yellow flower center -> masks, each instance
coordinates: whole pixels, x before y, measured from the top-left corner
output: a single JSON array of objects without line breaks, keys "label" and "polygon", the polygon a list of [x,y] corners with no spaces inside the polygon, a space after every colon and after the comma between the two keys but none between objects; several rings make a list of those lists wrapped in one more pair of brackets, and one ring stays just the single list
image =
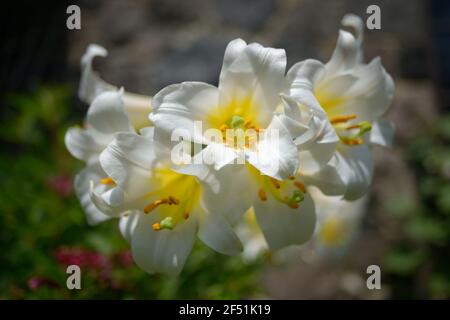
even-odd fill
[{"label": "yellow flower center", "polygon": [[371,124],[366,121],[355,123],[351,121],[358,119],[356,114],[336,114],[335,109],[345,101],[345,97],[336,97],[328,94],[324,94],[319,85],[314,92],[319,103],[327,114],[330,122],[335,129],[342,143],[349,146],[356,146],[364,143],[362,136],[367,132],[371,130]]},{"label": "yellow flower center", "polygon": [[209,126],[220,130],[222,134],[222,139],[224,144],[231,148],[239,149],[250,148],[254,148],[256,145],[258,137],[258,133],[262,130],[258,124],[258,109],[255,105],[251,97],[240,100],[233,99],[225,106],[219,106],[206,118]]},{"label": "yellow flower center", "polygon": [[153,224],[152,227],[156,231],[164,229],[173,229],[179,222],[189,218],[191,212],[200,205],[201,186],[194,176],[186,175],[178,173],[167,167],[155,168],[152,178],[152,185],[158,186],[157,190],[147,195],[150,201],[143,209],[145,214],[157,214],[159,222]]},{"label": "yellow flower center", "polygon": [[299,208],[300,204],[304,200],[304,196],[307,191],[305,186],[297,178],[292,176],[282,181],[266,176],[260,174],[258,170],[249,164],[246,166],[253,176],[257,179],[259,188],[258,195],[260,201],[267,201],[269,196],[293,209]]},{"label": "yellow flower center", "polygon": [[347,236],[347,230],[343,221],[334,217],[331,217],[326,219],[323,223],[319,233],[319,237],[324,244],[328,246],[338,246],[342,244]]}]

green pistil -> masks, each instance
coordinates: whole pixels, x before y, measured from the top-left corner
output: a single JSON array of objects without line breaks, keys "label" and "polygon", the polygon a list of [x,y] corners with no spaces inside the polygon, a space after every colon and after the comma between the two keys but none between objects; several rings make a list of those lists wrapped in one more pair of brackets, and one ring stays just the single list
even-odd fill
[{"label": "green pistil", "polygon": [[245,123],[245,119],[242,117],[238,115],[233,115],[230,122],[230,127],[233,129],[241,128],[244,124]]},{"label": "green pistil", "polygon": [[174,228],[175,224],[172,217],[165,217],[160,223],[161,230],[162,229],[167,229],[172,230]]},{"label": "green pistil", "polygon": [[293,192],[290,198],[287,199],[287,203],[292,205],[293,204],[298,204],[304,200],[304,193],[299,190],[293,190]]}]

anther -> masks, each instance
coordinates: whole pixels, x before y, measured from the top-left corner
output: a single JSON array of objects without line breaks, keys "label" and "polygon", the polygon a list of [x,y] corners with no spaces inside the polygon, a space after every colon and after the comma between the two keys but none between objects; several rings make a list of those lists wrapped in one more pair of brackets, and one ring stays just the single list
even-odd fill
[{"label": "anther", "polygon": [[270,180],[273,185],[276,189],[280,189],[280,187],[281,187],[279,182],[275,179],[274,178],[270,178]]},{"label": "anther", "polygon": [[258,193],[258,195],[261,201],[265,201],[267,200],[267,196],[265,191],[262,189],[260,189]]},{"label": "anther", "polygon": [[304,193],[308,192],[306,190],[306,188],[303,183],[299,182],[300,181],[295,181],[293,184],[301,191]]},{"label": "anther", "polygon": [[341,137],[341,141],[345,144],[351,146],[359,145],[363,144],[363,140],[360,138],[351,138]]},{"label": "anther", "polygon": [[161,226],[160,223],[157,222],[157,223],[152,224],[152,227],[154,231],[158,231],[161,230]]},{"label": "anther", "polygon": [[166,199],[159,199],[151,203],[144,208],[144,213],[146,213],[146,214],[150,212],[160,205],[168,203],[168,200]]},{"label": "anther", "polygon": [[169,205],[173,204],[177,205],[181,202],[179,200],[172,196],[169,196],[168,201],[168,203]]},{"label": "anther", "polygon": [[337,116],[330,118],[330,123],[333,124],[344,123],[350,120],[352,120],[356,118],[357,116],[354,114],[350,115],[344,116],[346,115],[341,116]]},{"label": "anther", "polygon": [[100,183],[106,185],[114,184],[115,186],[115,184],[114,180],[110,177],[106,177],[108,178],[104,178],[100,180]]}]

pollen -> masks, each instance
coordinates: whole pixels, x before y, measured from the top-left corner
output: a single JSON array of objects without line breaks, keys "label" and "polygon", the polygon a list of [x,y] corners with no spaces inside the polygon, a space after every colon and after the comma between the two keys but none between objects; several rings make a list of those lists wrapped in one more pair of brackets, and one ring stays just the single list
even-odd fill
[{"label": "pollen", "polygon": [[280,189],[281,185],[280,184],[276,179],[272,178],[270,180],[273,185],[276,189]]},{"label": "pollen", "polygon": [[157,222],[157,223],[152,224],[152,227],[154,231],[158,231],[161,230],[161,226],[160,223]]},{"label": "pollen", "polygon": [[183,215],[183,217],[186,221],[190,216],[189,212],[185,212]]},{"label": "pollen", "polygon": [[115,184],[114,180],[110,177],[107,177],[100,180],[101,185],[102,184],[107,185],[115,185]]},{"label": "pollen", "polygon": [[258,193],[258,195],[261,201],[265,201],[267,200],[267,196],[266,192],[262,189],[260,189]]},{"label": "pollen", "polygon": [[291,180],[295,180],[295,177],[293,176],[289,176],[288,179]]},{"label": "pollen", "polygon": [[331,117],[330,120],[331,124],[345,123],[356,118],[357,116],[354,114],[350,114],[352,115],[347,115],[337,116]]},{"label": "pollen", "polygon": [[171,205],[173,204],[177,205],[181,202],[179,200],[172,196],[169,196],[168,200],[168,204]]}]

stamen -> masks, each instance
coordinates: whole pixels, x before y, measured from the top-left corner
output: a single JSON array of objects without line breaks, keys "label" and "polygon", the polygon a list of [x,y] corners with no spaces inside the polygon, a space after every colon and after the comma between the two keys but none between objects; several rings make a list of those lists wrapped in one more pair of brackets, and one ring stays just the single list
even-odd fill
[{"label": "stamen", "polygon": [[346,126],[346,130],[359,129],[361,126],[358,124],[353,124],[355,125],[351,125],[347,127]]},{"label": "stamen", "polygon": [[183,215],[183,217],[186,221],[190,216],[189,212],[185,212]]},{"label": "stamen", "polygon": [[340,137],[342,142],[343,143],[350,146],[360,145],[363,144],[363,140],[360,138],[354,138]]},{"label": "stamen", "polygon": [[245,120],[244,125],[246,128],[251,128],[252,126],[252,121],[250,120]]},{"label": "stamen", "polygon": [[299,207],[299,203],[303,201],[304,199],[304,195],[301,191],[297,190],[293,190],[293,192],[291,198],[285,197],[286,204],[291,208],[296,209]]},{"label": "stamen", "polygon": [[110,177],[107,177],[100,180],[101,185],[102,184],[107,185],[115,185],[115,184],[114,180]]},{"label": "stamen", "polygon": [[267,196],[266,192],[262,189],[260,189],[258,193],[258,195],[261,201],[265,201],[267,200]]},{"label": "stamen", "polygon": [[291,180],[295,180],[295,176],[289,176],[288,179]]},{"label": "stamen", "polygon": [[276,189],[280,189],[281,185],[280,184],[276,179],[272,178],[270,178],[270,180],[273,185]]},{"label": "stamen", "polygon": [[157,222],[157,223],[152,224],[152,226],[153,230],[157,231],[161,230],[161,227],[160,223]]},{"label": "stamen", "polygon": [[159,206],[159,205],[168,203],[168,199],[159,199],[151,203],[144,208],[144,213],[148,214],[150,212]]},{"label": "stamen", "polygon": [[229,128],[226,124],[222,124],[220,127],[220,131],[224,132],[225,131]]},{"label": "stamen", "polygon": [[344,116],[346,115],[341,116],[337,116],[330,118],[330,123],[333,124],[344,123],[350,120],[352,120],[356,118],[358,116],[354,114],[350,115]]},{"label": "stamen", "polygon": [[179,200],[172,196],[169,196],[168,200],[168,204],[171,205],[173,204],[177,205],[181,202]]},{"label": "stamen", "polygon": [[304,193],[308,192],[306,190],[306,188],[303,183],[299,182],[300,181],[295,181],[293,184],[301,191]]}]

